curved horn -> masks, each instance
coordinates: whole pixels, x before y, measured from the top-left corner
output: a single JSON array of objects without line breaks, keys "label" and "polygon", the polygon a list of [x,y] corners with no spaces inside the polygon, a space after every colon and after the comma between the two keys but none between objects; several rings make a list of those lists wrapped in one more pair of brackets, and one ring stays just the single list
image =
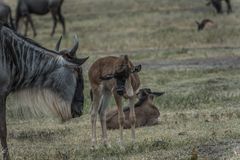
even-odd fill
[{"label": "curved horn", "polygon": [[61,35],[56,45],[55,50],[58,51],[59,51],[61,43],[62,37]]},{"label": "curved horn", "polygon": [[72,49],[70,50],[69,54],[74,57],[76,56],[76,52],[79,46],[79,39],[76,34],[74,37],[74,45]]}]

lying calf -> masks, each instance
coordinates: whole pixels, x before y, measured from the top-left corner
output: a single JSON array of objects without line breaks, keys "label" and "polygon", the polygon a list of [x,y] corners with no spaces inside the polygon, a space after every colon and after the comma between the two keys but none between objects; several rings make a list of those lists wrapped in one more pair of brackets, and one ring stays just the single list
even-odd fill
[{"label": "lying calf", "polygon": [[[152,92],[150,89],[146,88],[144,89],[140,89],[140,90],[137,94],[138,98],[138,102],[135,105],[136,123],[136,127],[145,126],[149,126],[154,125],[158,123],[158,118],[160,115],[160,113],[157,107],[153,104],[153,100],[155,96],[160,96],[164,94],[164,92]],[[110,110],[107,114],[107,129],[117,129],[119,128],[118,119],[118,113],[117,109],[112,109],[114,110]],[[124,128],[127,129],[131,128],[131,125],[129,119],[129,115],[130,109],[129,107],[125,107],[124,110],[123,109],[125,115]]]}]

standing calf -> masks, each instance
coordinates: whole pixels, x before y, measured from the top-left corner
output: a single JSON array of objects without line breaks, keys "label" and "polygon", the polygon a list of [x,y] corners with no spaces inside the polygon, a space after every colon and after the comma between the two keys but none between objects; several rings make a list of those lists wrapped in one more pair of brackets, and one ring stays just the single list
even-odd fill
[{"label": "standing calf", "polygon": [[[164,94],[164,92],[152,92],[150,89],[146,88],[144,89],[140,89],[138,93],[137,92],[138,97],[138,101],[135,105],[136,123],[136,127],[145,126],[149,126],[154,125],[158,123],[158,119],[160,115],[160,113],[157,107],[153,104],[153,100],[155,96],[160,96]],[[107,113],[107,121],[106,119],[108,129],[119,129],[118,120],[117,110],[115,109]],[[129,119],[129,112],[130,108],[128,107],[127,107],[123,109],[125,116],[124,126],[122,126],[126,129],[128,129],[131,127]]]},{"label": "standing calf", "polygon": [[107,139],[106,116],[105,112],[112,94],[113,94],[118,110],[119,119],[118,119],[120,131],[120,145],[122,144],[123,136],[124,117],[124,113],[122,107],[122,97],[129,100],[130,113],[129,117],[132,131],[132,139],[135,140],[135,121],[136,121],[134,109],[134,104],[136,92],[140,85],[140,81],[137,72],[141,71],[141,65],[135,66],[132,63],[129,59],[127,55],[118,57],[110,56],[98,59],[89,69],[89,77],[91,89],[92,101],[91,117],[92,129],[92,147],[94,148],[96,145],[96,130],[97,112],[99,112],[100,119],[102,130],[102,139],[104,145],[108,145]]},{"label": "standing calf", "polygon": [[25,37],[27,34],[28,28],[28,24],[29,22],[33,30],[34,36],[38,35],[37,34],[31,17],[31,14],[44,15],[50,12],[51,12],[53,20],[53,28],[51,34],[51,36],[53,36],[55,32],[55,29],[57,25],[58,17],[63,27],[63,34],[65,34],[65,21],[63,16],[61,12],[61,8],[64,0],[18,0],[18,2],[16,10],[16,29],[18,29],[19,22],[22,17],[26,17],[25,28]]}]

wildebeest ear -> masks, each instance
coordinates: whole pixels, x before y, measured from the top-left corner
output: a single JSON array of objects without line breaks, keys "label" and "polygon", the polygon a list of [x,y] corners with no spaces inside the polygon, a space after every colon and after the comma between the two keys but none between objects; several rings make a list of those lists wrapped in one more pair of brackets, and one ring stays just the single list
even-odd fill
[{"label": "wildebeest ear", "polygon": [[159,97],[157,96],[161,96],[165,94],[165,92],[153,92],[150,94],[154,94],[152,95]]},{"label": "wildebeest ear", "polygon": [[120,58],[125,61],[129,61],[128,55],[121,55]]},{"label": "wildebeest ear", "polygon": [[139,66],[134,66],[132,70],[131,69],[131,73],[140,72],[142,67],[141,65],[137,65]]},{"label": "wildebeest ear", "polygon": [[114,78],[114,74],[106,74],[108,75],[102,76],[99,78],[102,80],[109,80]]},{"label": "wildebeest ear", "polygon": [[90,57],[82,58],[70,58],[66,57],[65,59],[69,62],[73,63],[80,66],[81,65],[86,62],[86,60]]}]

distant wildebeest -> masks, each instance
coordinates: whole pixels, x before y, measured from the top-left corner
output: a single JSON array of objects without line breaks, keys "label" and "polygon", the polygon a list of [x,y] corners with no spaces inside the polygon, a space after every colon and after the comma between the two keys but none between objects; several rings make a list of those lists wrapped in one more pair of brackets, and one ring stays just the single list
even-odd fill
[{"label": "distant wildebeest", "polygon": [[[83,112],[84,100],[84,92],[83,94],[84,88],[84,81],[82,72],[82,68],[80,67],[79,67],[75,69],[77,73],[77,84],[74,96],[74,99],[71,106],[72,110],[71,109],[72,116],[73,118],[81,116]],[[75,37],[75,44],[73,50],[74,51],[72,51],[68,49],[64,49],[60,50],[60,46],[62,38],[62,35],[56,45],[55,50],[57,51],[64,56],[66,56],[70,58],[76,58],[76,54],[75,50],[77,50],[78,46],[78,40],[76,36]]]},{"label": "distant wildebeest", "polygon": [[[74,94],[76,87],[76,77],[75,68],[77,68],[85,62],[87,58],[79,59],[75,58],[71,58],[64,56],[58,52],[47,49],[30,40],[19,35],[5,25],[1,25],[0,28],[0,135],[3,157],[4,160],[9,160],[9,155],[8,148],[6,139],[7,135],[6,120],[6,99],[10,93],[14,93],[18,95],[17,97],[25,98],[22,100],[29,104],[30,108],[38,109],[46,113],[50,111],[61,118],[64,122],[72,117],[71,112],[71,105],[74,100]],[[76,51],[74,46],[73,49],[69,50],[71,53]]]},{"label": "distant wildebeest", "polygon": [[[164,92],[152,92],[151,89],[146,88],[144,89],[140,89],[138,93],[137,94],[138,98],[138,102],[135,105],[136,123],[136,127],[145,126],[149,126],[154,125],[158,123],[158,119],[160,115],[160,113],[157,107],[153,104],[153,100],[155,96],[160,96],[164,94]],[[115,108],[107,113],[106,120],[108,129],[117,129],[119,128],[118,121],[118,112]],[[129,119],[129,113],[130,109],[129,107],[125,107],[123,110],[125,115],[125,119],[123,127],[128,130],[131,126]]]},{"label": "distant wildebeest", "polygon": [[104,145],[108,145],[107,139],[106,116],[106,109],[109,103],[109,101],[112,95],[113,94],[118,110],[120,130],[120,145],[122,144],[123,136],[124,114],[122,107],[122,98],[129,99],[130,115],[130,121],[132,132],[132,140],[136,139],[135,138],[135,125],[136,119],[134,109],[134,103],[136,95],[136,92],[140,85],[139,77],[137,73],[141,70],[141,65],[135,66],[132,63],[129,59],[127,55],[118,57],[110,56],[101,58],[94,62],[90,68],[88,73],[90,82],[92,99],[91,117],[92,129],[92,147],[94,148],[96,145],[96,130],[97,112],[99,112],[100,119],[102,130],[102,139]]},{"label": "distant wildebeest", "polygon": [[[222,2],[223,0],[210,0],[209,1],[207,4],[208,6],[211,5],[216,9],[217,13],[219,13],[219,14],[223,13],[222,4]],[[224,0],[225,1],[225,2],[227,6],[227,13],[231,13],[232,12],[232,8],[231,1],[229,0]]]},{"label": "distant wildebeest", "polygon": [[61,23],[63,28],[63,34],[65,34],[65,21],[61,11],[61,8],[64,0],[18,0],[18,2],[16,10],[16,29],[18,29],[19,24],[19,20],[24,17],[26,17],[25,26],[25,36],[27,35],[28,27],[28,23],[30,23],[31,27],[32,27],[34,36],[36,36],[37,35],[36,30],[33,23],[31,16],[31,14],[44,15],[50,12],[51,12],[53,20],[53,28],[51,34],[52,37],[55,33],[55,27],[56,29],[58,18]]},{"label": "distant wildebeest", "polygon": [[0,20],[2,24],[10,24],[12,28],[16,28],[14,26],[12,15],[11,8],[9,6],[2,2],[0,2]]},{"label": "distant wildebeest", "polygon": [[198,27],[198,31],[200,31],[204,29],[207,25],[213,25],[214,24],[212,20],[208,19],[205,19],[200,22],[196,21],[197,27]]}]

